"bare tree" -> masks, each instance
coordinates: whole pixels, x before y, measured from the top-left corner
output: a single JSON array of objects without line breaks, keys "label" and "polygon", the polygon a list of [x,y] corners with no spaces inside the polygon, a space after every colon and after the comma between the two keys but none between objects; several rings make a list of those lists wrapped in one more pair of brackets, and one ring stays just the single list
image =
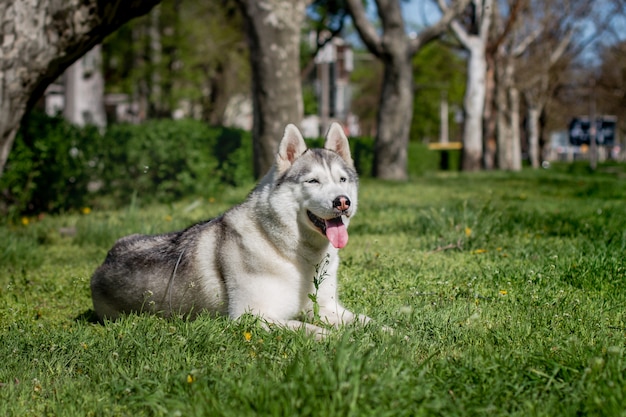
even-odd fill
[{"label": "bare tree", "polygon": [[543,65],[535,61],[538,70],[534,76],[527,80],[527,83],[524,88],[524,94],[527,110],[527,126],[529,159],[533,168],[538,168],[541,162],[540,147],[540,118],[548,101],[552,95],[555,83],[550,80],[551,71],[556,63],[560,60],[572,40],[573,30],[570,29],[556,44],[552,43],[554,49],[547,51],[542,55],[548,59],[542,60]]},{"label": "bare tree", "polygon": [[520,93],[515,78],[517,60],[539,36],[543,27],[525,24],[529,5],[529,0],[512,0],[507,4],[508,16],[504,17],[496,11],[494,15],[494,29],[497,36],[489,42],[488,52],[494,67],[494,76],[495,100],[487,105],[494,105],[497,142],[497,164],[500,169],[517,171],[522,169],[520,122]]},{"label": "bare tree", "polygon": [[3,39],[0,49],[0,176],[3,170],[20,123],[24,115],[34,104],[51,82],[61,75],[66,68],[97,44],[107,35],[132,18],[146,13],[160,0],[113,0],[105,2],[97,0],[67,0],[63,1],[51,0],[0,0],[0,34]]},{"label": "bare tree", "polygon": [[527,5],[528,0],[507,0],[494,2],[493,22],[491,26],[486,53],[487,68],[486,79],[485,105],[483,113],[483,145],[483,163],[485,169],[492,169],[496,167],[510,169],[510,165],[507,161],[512,159],[510,154],[514,151],[511,146],[513,136],[519,137],[519,127],[517,131],[512,125],[516,115],[510,113],[514,108],[519,107],[519,91],[505,87],[511,84],[513,77],[513,68],[510,64],[509,54],[512,34],[519,22],[520,11]]},{"label": "bare tree", "polygon": [[252,71],[252,92],[254,112],[253,131],[254,171],[257,177],[263,175],[274,163],[275,153],[284,128],[289,123],[300,123],[303,113],[302,94],[299,63],[300,51],[300,33],[305,14],[306,0],[237,0],[244,16],[250,51],[250,59]]},{"label": "bare tree", "polygon": [[[462,169],[469,171],[480,170],[482,166],[483,150],[483,115],[486,95],[487,67],[486,52],[493,13],[493,0],[471,0],[462,19],[459,18],[452,20],[450,26],[455,36],[469,54],[468,59],[467,84],[464,102],[465,120],[463,138],[463,146]],[[438,0],[439,8],[446,13],[449,9],[443,0]]]},{"label": "bare tree", "polygon": [[[525,17],[525,21],[540,28],[541,35],[526,54],[522,55],[518,64],[521,76],[517,80],[519,88],[523,91],[527,110],[527,123],[528,149],[531,165],[535,168],[539,167],[541,162],[540,136],[541,132],[540,119],[549,101],[554,95],[563,68],[576,57],[580,55],[585,48],[607,30],[615,12],[621,5],[619,1],[602,1],[603,8],[584,0],[533,0]],[[582,23],[584,19],[586,26]]]},{"label": "bare tree", "polygon": [[383,84],[379,104],[377,119],[377,131],[375,149],[374,176],[385,179],[402,180],[407,178],[407,152],[413,107],[413,77],[411,61],[413,56],[426,44],[440,36],[447,28],[450,22],[468,2],[468,0],[456,0],[452,6],[445,5],[445,11],[439,21],[413,37],[407,36],[399,0],[376,0],[377,12],[382,24],[382,34],[368,18],[362,0],[346,0],[347,7],[362,40],[372,54],[382,61],[384,67]]}]

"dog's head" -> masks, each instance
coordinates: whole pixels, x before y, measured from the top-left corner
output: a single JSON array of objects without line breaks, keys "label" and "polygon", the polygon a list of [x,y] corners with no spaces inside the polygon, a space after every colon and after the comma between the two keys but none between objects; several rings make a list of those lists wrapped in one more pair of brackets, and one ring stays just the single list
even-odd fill
[{"label": "dog's head", "polygon": [[350,217],[355,214],[357,207],[358,178],[351,156],[348,140],[339,124],[334,122],[327,133],[324,148],[316,149],[308,149],[299,130],[293,125],[287,125],[276,159],[276,167],[279,184],[292,184],[292,189],[299,205],[299,219],[309,227],[327,238],[334,247],[342,248],[347,244],[348,238],[347,228]]}]

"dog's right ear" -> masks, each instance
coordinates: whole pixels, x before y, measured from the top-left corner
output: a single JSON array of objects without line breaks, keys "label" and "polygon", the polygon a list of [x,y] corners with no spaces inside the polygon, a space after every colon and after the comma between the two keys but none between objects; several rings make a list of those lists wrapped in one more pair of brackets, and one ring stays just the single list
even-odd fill
[{"label": "dog's right ear", "polygon": [[305,152],[307,148],[301,133],[295,125],[290,124],[286,126],[284,134],[279,146],[279,151],[276,157],[277,167],[279,172],[285,171],[287,169],[293,164],[295,160]]}]

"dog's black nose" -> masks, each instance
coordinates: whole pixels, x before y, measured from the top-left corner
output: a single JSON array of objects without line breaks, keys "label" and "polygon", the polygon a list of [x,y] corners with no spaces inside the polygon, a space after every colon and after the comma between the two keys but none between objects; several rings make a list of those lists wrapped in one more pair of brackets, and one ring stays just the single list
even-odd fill
[{"label": "dog's black nose", "polygon": [[335,208],[341,211],[345,211],[349,208],[351,203],[349,198],[348,197],[344,195],[340,195],[333,200],[333,208]]}]

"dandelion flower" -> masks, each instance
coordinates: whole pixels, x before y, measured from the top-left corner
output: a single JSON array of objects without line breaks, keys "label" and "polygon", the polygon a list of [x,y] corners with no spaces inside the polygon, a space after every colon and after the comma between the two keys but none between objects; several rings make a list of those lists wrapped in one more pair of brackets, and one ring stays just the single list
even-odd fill
[{"label": "dandelion flower", "polygon": [[500,295],[504,296],[508,294],[508,291],[506,290],[500,290],[499,293]]},{"label": "dandelion flower", "polygon": [[250,341],[252,336],[250,332],[244,332],[244,336],[245,340],[249,342]]},{"label": "dandelion flower", "polygon": [[27,226],[29,223],[30,222],[28,218],[26,217],[22,217],[21,219],[21,223],[25,226]]},{"label": "dandelion flower", "polygon": [[91,208],[89,207],[82,207],[80,210],[82,214],[86,215],[91,213]]},{"label": "dandelion flower", "polygon": [[472,229],[469,227],[465,227],[465,233],[466,237],[470,237],[472,233]]},{"label": "dandelion flower", "polygon": [[187,383],[190,384],[194,382],[194,379],[192,375],[190,374],[188,374],[187,377]]}]

